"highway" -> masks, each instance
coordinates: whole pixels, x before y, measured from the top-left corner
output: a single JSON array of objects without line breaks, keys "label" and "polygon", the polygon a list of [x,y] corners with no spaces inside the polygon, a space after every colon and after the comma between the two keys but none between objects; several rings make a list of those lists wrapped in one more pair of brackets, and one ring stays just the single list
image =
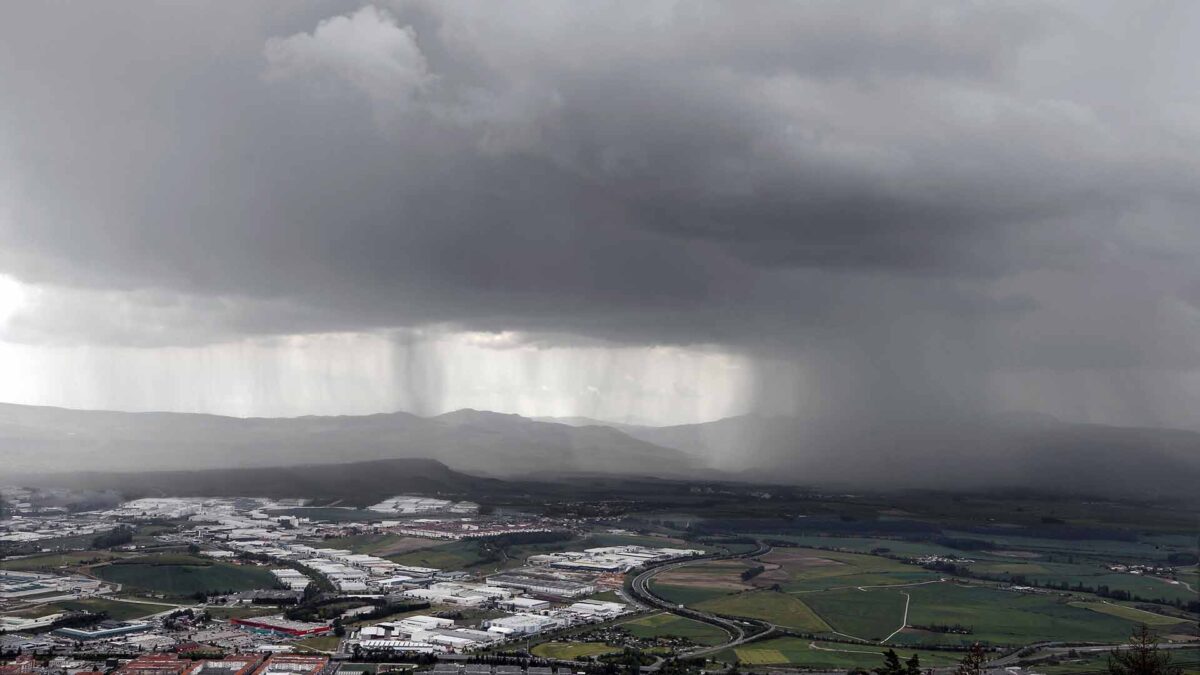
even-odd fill
[{"label": "highway", "polygon": [[[716,626],[724,630],[729,636],[730,640],[719,645],[702,647],[678,654],[686,658],[701,657],[765,637],[776,632],[777,627],[767,622],[734,620],[711,613],[688,608],[655,595],[651,589],[650,581],[658,574],[690,565],[698,564],[717,559],[751,558],[764,555],[771,551],[771,547],[760,542],[755,550],[742,554],[718,556],[708,556],[652,567],[641,572],[634,577],[630,585],[631,594],[640,602],[679,616]],[[747,633],[745,626],[754,626],[764,630]]]}]

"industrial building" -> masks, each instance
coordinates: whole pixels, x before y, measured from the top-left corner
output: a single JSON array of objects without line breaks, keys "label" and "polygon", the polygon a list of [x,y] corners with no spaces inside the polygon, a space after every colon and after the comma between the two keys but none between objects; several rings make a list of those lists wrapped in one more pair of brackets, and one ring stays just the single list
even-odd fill
[{"label": "industrial building", "polygon": [[113,638],[119,636],[146,631],[151,628],[150,624],[142,622],[130,621],[126,622],[110,621],[104,621],[94,626],[81,628],[60,628],[51,632],[55,635],[81,641],[92,641]]},{"label": "industrial building", "polygon": [[647,564],[687,558],[702,555],[704,551],[693,549],[655,548],[633,545],[590,548],[583,551],[572,551],[534,555],[527,559],[528,564],[547,566],[560,569],[602,572],[625,572]]},{"label": "industrial building", "polygon": [[230,618],[230,624],[258,633],[263,633],[283,637],[303,637],[326,634],[332,631],[331,626],[325,624],[294,621],[289,620],[280,615],[246,618]]},{"label": "industrial building", "polygon": [[192,661],[179,658],[177,654],[149,654],[135,658],[114,671],[113,675],[181,675],[194,665]]},{"label": "industrial building", "polygon": [[597,591],[594,583],[572,580],[565,578],[549,576],[535,576],[528,574],[504,573],[488,577],[486,583],[491,586],[519,589],[528,593],[555,597],[572,598],[593,594]]},{"label": "industrial building", "polygon": [[566,622],[558,618],[534,614],[515,614],[510,616],[495,618],[484,621],[482,625],[489,631],[507,638],[530,635],[567,626]]},{"label": "industrial building", "polygon": [[298,675],[318,675],[329,662],[328,657],[319,656],[288,654],[276,654],[271,656],[260,666],[254,671],[253,675],[275,675],[279,674]]}]

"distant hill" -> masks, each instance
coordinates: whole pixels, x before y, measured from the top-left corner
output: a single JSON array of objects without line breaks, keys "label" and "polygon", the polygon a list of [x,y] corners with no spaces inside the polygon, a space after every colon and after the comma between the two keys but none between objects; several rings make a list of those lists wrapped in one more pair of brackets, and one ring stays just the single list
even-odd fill
[{"label": "distant hill", "polygon": [[700,463],[738,474],[743,479],[847,485],[975,489],[991,487],[1026,487],[1044,491],[1132,496],[1193,496],[1200,481],[1200,433],[1183,430],[1120,427],[1066,423],[1047,416],[1026,414],[963,422],[935,420],[868,426],[807,421],[788,417],[739,416],[708,423],[667,427],[623,427],[623,433],[650,443],[691,452]]},{"label": "distant hill", "polygon": [[976,489],[1018,487],[1068,494],[1115,494],[1123,496],[1192,496],[1200,482],[1200,433],[1179,430],[1114,427],[1065,423],[1048,417],[1025,415],[963,422],[932,419],[869,425],[747,415],[700,424],[659,427],[609,425],[584,418],[566,418],[569,424],[477,410],[461,410],[430,418],[401,413],[360,416],[247,419],[195,414],[102,412],[0,404],[0,453],[6,474],[55,471],[128,472],[293,466],[420,458],[441,461],[448,470],[509,479],[591,475],[626,475],[888,488]]},{"label": "distant hill", "polygon": [[60,473],[19,476],[23,484],[96,490],[114,490],[130,497],[153,496],[262,496],[274,498],[304,498],[322,500],[344,500],[351,495],[355,505],[367,505],[398,493],[477,495],[505,488],[501,481],[476,477],[454,471],[438,461],[423,459],[394,459],[366,462],[257,468],[215,469],[193,471],[97,472]]},{"label": "distant hill", "polygon": [[244,419],[203,414],[111,412],[0,404],[0,452],[8,470],[26,472],[72,470],[115,471],[226,468],[349,462],[393,458],[425,458],[439,460],[454,469],[509,478],[529,473],[586,472],[673,476],[687,473],[694,464],[684,452],[640,441],[608,427],[574,427],[531,420],[519,416],[469,410],[428,418],[402,413],[355,416]]},{"label": "distant hill", "polygon": [[638,430],[656,428],[650,425],[643,425],[628,423],[623,423],[601,420],[593,418],[580,416],[568,416],[566,417],[537,417],[529,418],[536,421],[559,424],[575,427],[602,426],[619,430],[623,432],[627,430]]}]

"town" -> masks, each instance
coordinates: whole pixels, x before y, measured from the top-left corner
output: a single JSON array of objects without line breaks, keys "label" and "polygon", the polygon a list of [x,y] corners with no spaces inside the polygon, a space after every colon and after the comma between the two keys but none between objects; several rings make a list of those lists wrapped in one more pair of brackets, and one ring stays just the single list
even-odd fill
[{"label": "town", "polygon": [[[102,670],[116,658],[119,674],[189,674],[220,670],[243,675],[261,675],[281,671],[318,673],[355,658],[392,662],[422,656],[466,655],[523,644],[536,636],[609,621],[643,608],[622,589],[625,572],[645,566],[703,556],[701,549],[626,544],[535,554],[493,573],[481,574],[449,566],[412,565],[329,545],[334,542],[366,538],[453,540],[551,541],[571,536],[581,525],[539,517],[480,515],[474,503],[399,495],[363,510],[308,507],[303,501],[256,498],[141,498],[100,509],[71,513],[26,501],[31,495],[16,487],[0,491],[10,496],[8,517],[0,522],[0,541],[23,546],[26,552],[8,556],[0,573],[0,654],[52,654],[51,670],[69,673]],[[238,589],[205,588],[183,603],[178,593],[146,591],[144,582],[122,581],[125,568],[164,574],[211,574],[214,579],[199,586],[227,584]],[[78,550],[61,550],[49,560],[62,570],[22,569],[22,562],[46,560],[38,541],[62,541],[62,531],[79,541]],[[221,658],[181,659],[179,654],[221,654]]]}]

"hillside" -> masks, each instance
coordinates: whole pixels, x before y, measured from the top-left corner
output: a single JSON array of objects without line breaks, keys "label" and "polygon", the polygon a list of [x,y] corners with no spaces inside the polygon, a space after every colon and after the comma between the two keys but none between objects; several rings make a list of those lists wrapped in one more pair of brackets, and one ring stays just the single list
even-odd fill
[{"label": "hillside", "polygon": [[430,418],[401,413],[355,416],[245,419],[202,414],[110,412],[0,404],[0,453],[12,472],[171,470],[337,463],[398,458],[436,458],[453,469],[498,476],[519,476],[527,473],[582,472],[680,475],[693,464],[683,452],[648,444],[606,427],[579,428],[531,420],[520,416],[465,410]]},{"label": "hillside", "polygon": [[99,472],[58,473],[21,476],[23,483],[35,485],[78,488],[92,490],[114,490],[128,496],[263,496],[275,498],[303,498],[321,500],[341,500],[347,503],[368,504],[398,493],[457,495],[476,495],[505,487],[501,481],[476,477],[454,471],[438,461],[422,459],[394,459],[366,462],[238,469],[212,469],[193,471]]},{"label": "hillside", "polygon": [[1023,415],[955,423],[938,420],[867,426],[749,415],[707,423],[666,427],[623,427],[623,432],[640,440],[693,453],[700,462],[751,480],[798,481],[803,483],[955,489],[1022,487],[1069,493],[1190,496],[1200,481],[1200,433],[1183,430],[1137,428],[1067,423],[1044,416]]}]

